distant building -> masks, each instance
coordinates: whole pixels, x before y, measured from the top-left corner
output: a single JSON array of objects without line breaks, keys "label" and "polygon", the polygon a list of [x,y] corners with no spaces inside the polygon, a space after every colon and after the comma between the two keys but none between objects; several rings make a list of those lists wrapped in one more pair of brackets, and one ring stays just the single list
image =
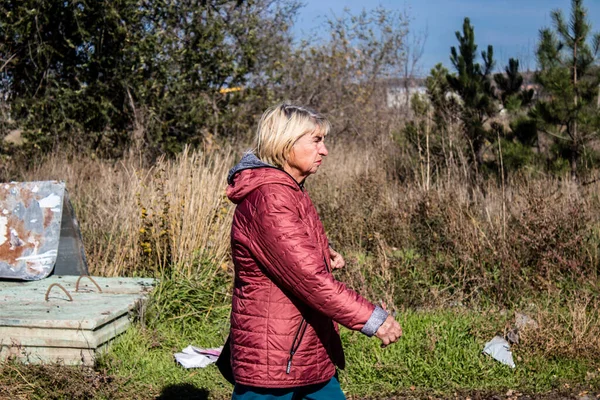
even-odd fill
[{"label": "distant building", "polygon": [[401,108],[406,106],[407,104],[410,105],[410,99],[413,95],[417,94],[421,95],[425,95],[427,88],[424,86],[418,86],[414,87],[409,87],[408,90],[404,87],[391,87],[387,88],[387,94],[386,103],[389,108]]},{"label": "distant building", "polygon": [[[386,104],[388,108],[403,108],[410,105],[410,100],[414,94],[426,95],[427,90],[425,78],[410,78],[407,80],[402,77],[397,79],[390,79],[383,84],[386,96]],[[535,71],[522,72],[523,79],[522,90],[528,90],[532,89],[534,92],[534,98],[539,98],[541,89],[539,84],[535,82]],[[454,97],[460,102],[460,97],[454,93],[448,93],[446,97]],[[492,84],[495,84],[492,78]],[[600,105],[600,96],[599,103]]]},{"label": "distant building", "polygon": [[385,82],[386,104],[388,108],[403,108],[410,104],[410,99],[416,94],[425,95],[427,90],[424,78],[411,78],[407,79],[401,78],[399,79],[392,79]]}]

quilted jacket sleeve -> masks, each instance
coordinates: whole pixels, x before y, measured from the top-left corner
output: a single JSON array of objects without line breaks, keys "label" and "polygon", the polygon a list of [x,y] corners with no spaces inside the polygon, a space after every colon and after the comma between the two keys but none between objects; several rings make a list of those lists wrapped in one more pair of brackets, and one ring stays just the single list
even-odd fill
[{"label": "quilted jacket sleeve", "polygon": [[296,207],[297,200],[286,190],[261,192],[255,204],[255,213],[249,226],[249,232],[255,257],[266,269],[271,278],[279,285],[289,291],[306,304],[331,318],[335,321],[353,330],[360,330],[369,335],[374,334],[381,322],[372,327],[374,320],[381,320],[381,309],[375,306],[364,298],[335,279],[327,269],[318,240],[298,214]]}]

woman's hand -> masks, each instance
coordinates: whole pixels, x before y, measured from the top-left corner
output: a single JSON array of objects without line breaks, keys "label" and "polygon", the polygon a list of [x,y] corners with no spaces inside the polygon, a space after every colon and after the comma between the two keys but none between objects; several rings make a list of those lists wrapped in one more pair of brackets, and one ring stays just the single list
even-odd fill
[{"label": "woman's hand", "polygon": [[343,268],[346,264],[345,261],[341,255],[333,249],[334,248],[329,247],[329,251],[331,260],[331,264],[332,270],[339,269]]},{"label": "woman's hand", "polygon": [[392,315],[388,315],[388,316],[384,322],[379,328],[375,334],[382,342],[381,347],[385,347],[390,344],[396,342],[402,335],[402,329],[400,325],[394,318]]}]

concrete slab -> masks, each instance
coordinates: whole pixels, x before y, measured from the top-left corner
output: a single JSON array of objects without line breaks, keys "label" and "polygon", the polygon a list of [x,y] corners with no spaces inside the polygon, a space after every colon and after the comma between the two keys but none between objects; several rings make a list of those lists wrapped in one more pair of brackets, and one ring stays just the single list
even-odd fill
[{"label": "concrete slab", "polygon": [[[25,362],[62,362],[68,365],[93,365],[96,354],[118,335],[125,331],[130,324],[130,312],[138,307],[139,303],[146,301],[147,294],[153,289],[154,280],[145,278],[104,278],[96,277],[92,280],[86,277],[79,279],[75,276],[51,276],[41,281],[21,282],[0,282],[0,360],[13,357]],[[66,289],[66,293],[56,285]]]}]

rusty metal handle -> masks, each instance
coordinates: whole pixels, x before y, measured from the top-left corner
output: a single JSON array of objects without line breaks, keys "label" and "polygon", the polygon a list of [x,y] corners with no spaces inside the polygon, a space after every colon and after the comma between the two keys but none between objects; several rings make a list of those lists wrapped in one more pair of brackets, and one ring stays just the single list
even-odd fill
[{"label": "rusty metal handle", "polygon": [[76,292],[79,292],[79,284],[81,279],[84,278],[84,277],[89,279],[96,287],[100,293],[102,293],[102,289],[101,288],[98,284],[91,276],[87,275],[81,275],[76,282]]},{"label": "rusty metal handle", "polygon": [[72,303],[73,299],[72,297],[69,293],[63,286],[58,283],[54,283],[49,286],[45,295],[45,301],[49,301],[49,295],[52,288],[56,286],[63,290],[63,291],[68,297],[70,302],[71,301]]}]

